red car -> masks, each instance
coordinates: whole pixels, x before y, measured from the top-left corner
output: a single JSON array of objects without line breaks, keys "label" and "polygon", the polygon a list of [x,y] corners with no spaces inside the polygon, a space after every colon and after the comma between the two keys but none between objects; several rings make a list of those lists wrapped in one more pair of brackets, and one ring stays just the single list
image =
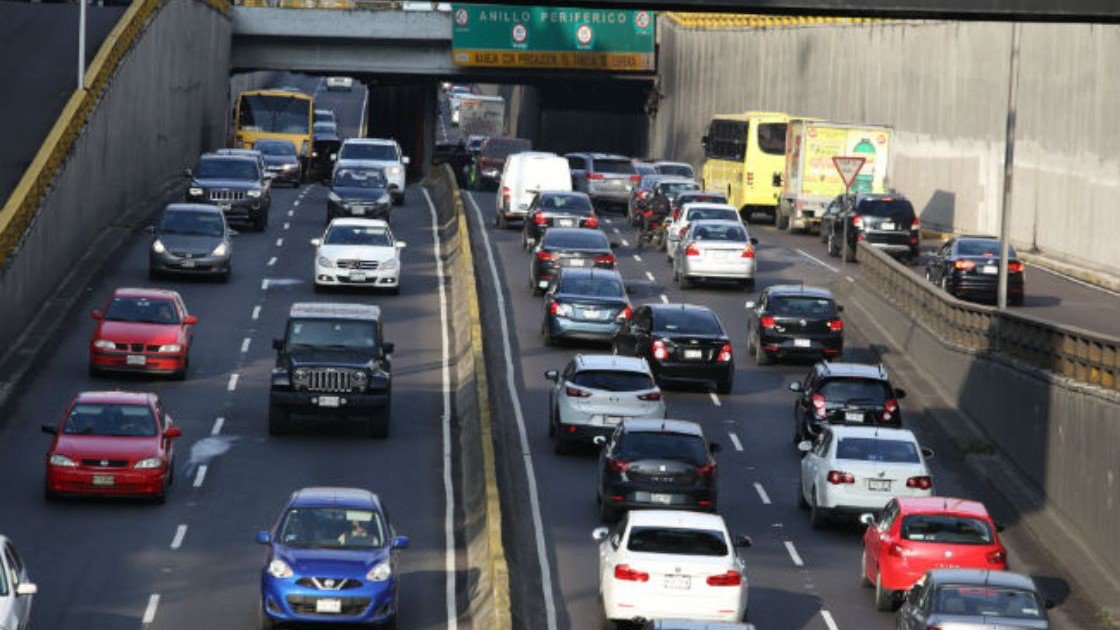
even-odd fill
[{"label": "red car", "polygon": [[188,313],[180,295],[174,291],[158,289],[120,288],[114,292],[103,311],[93,311],[90,316],[97,321],[89,346],[91,376],[106,371],[120,371],[170,374],[178,378],[185,378],[189,365],[189,354],[193,326],[198,320]]},{"label": "red car", "polygon": [[173,440],[183,434],[164,409],[157,394],[115,391],[111,392],[83,392],[75,395],[58,425],[44,425],[41,430],[54,436],[46,460],[45,496],[50,499],[63,495],[151,496],[156,502],[162,502],[173,479]]},{"label": "red car", "polygon": [[881,611],[893,610],[899,602],[900,595],[909,590],[927,570],[949,568],[1007,570],[1007,553],[998,536],[998,529],[982,503],[947,497],[898,497],[890,501],[877,519],[870,514],[863,515],[860,520],[868,526],[863,537],[862,580],[865,586],[874,586],[876,606]]}]

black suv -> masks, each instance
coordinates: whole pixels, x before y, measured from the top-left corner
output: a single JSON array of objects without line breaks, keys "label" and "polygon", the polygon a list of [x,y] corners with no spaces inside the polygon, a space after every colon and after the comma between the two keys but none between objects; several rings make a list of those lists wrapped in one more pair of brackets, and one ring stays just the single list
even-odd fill
[{"label": "black suv", "polygon": [[821,220],[822,239],[826,242],[829,255],[835,257],[842,255],[844,261],[855,261],[858,242],[862,240],[910,264],[918,262],[920,247],[920,224],[912,205],[905,197],[895,194],[859,194],[848,197],[840,196],[830,204]]},{"label": "black suv", "polygon": [[647,304],[637,309],[630,320],[625,320],[612,341],[612,349],[615,354],[642,357],[648,361],[659,384],[670,382],[689,384],[714,384],[720,394],[729,394],[732,389],[735,370],[732,343],[715,313],[706,306],[679,304]]},{"label": "black suv", "polygon": [[748,352],[753,353],[757,365],[767,365],[777,358],[838,358],[843,351],[844,325],[840,317],[843,307],[836,304],[831,292],[826,289],[799,285],[774,285],[763,290],[756,301],[746,301]]},{"label": "black suv", "polygon": [[793,444],[814,438],[823,424],[851,424],[899,427],[903,421],[898,401],[906,396],[905,390],[892,387],[885,369],[880,365],[819,362],[802,382],[791,382],[788,388],[797,394],[793,410],[795,426]]},{"label": "black suv", "polygon": [[337,417],[358,417],[365,423],[371,437],[386,438],[389,432],[391,389],[390,357],[394,345],[383,341],[380,307],[360,304],[314,302],[292,304],[284,337],[273,341],[278,357],[271,378],[269,417],[269,434],[284,434],[289,430],[291,414]]},{"label": "black suv", "polygon": [[691,421],[648,419],[628,419],[622,421],[609,439],[600,435],[593,440],[600,446],[598,501],[602,520],[612,522],[618,519],[623,510],[642,508],[669,509],[688,509],[715,512],[717,508],[716,462],[712,454],[718,450],[719,444],[708,443],[699,424]]},{"label": "black suv", "polygon": [[190,179],[185,200],[195,203],[205,203],[219,206],[229,221],[248,222],[254,231],[263,231],[267,226],[271,195],[270,176],[264,172],[261,159],[246,155],[233,155],[203,154],[194,170],[187,169],[184,174]]}]

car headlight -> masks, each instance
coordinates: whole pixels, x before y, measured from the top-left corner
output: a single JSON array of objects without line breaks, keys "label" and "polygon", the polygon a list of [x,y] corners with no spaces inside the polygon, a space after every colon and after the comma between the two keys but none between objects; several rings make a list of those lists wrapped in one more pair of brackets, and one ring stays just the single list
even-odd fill
[{"label": "car headlight", "polygon": [[352,376],[354,388],[358,390],[365,390],[369,380],[368,374],[364,371],[359,370],[354,372]]},{"label": "car headlight", "polygon": [[228,249],[227,244],[223,242],[216,246],[212,252],[211,251],[211,256],[218,257],[222,257],[228,254]]},{"label": "car headlight", "polygon": [[150,457],[138,461],[134,466],[135,469],[154,469],[162,467],[162,460],[158,457]]},{"label": "car headlight", "polygon": [[366,578],[371,581],[378,582],[382,582],[390,578],[392,574],[391,564],[387,561],[382,561],[376,565],[367,573]]},{"label": "car headlight", "polygon": [[52,454],[49,459],[49,464],[53,466],[64,467],[76,467],[76,463],[70,458],[64,455],[58,454]]},{"label": "car headlight", "polygon": [[94,348],[101,350],[116,350],[116,344],[111,341],[103,339],[99,339],[93,342]]},{"label": "car headlight", "polygon": [[307,384],[308,380],[309,373],[306,368],[297,368],[293,374],[293,383],[298,386],[302,386]]},{"label": "car headlight", "polygon": [[391,203],[391,199],[389,195],[385,194],[378,198],[378,203],[384,205]]},{"label": "car headlight", "polygon": [[329,202],[330,201],[336,203],[340,203],[341,199],[337,194],[332,191],[328,195]]},{"label": "car headlight", "polygon": [[190,187],[188,190],[188,194],[191,196],[202,196],[204,192],[201,187]]},{"label": "car headlight", "polygon": [[318,264],[323,267],[331,268],[335,266],[332,260],[324,256],[318,256]]},{"label": "car headlight", "polygon": [[163,353],[176,353],[182,351],[182,346],[179,344],[166,344],[159,346],[158,352]]},{"label": "car headlight", "polygon": [[267,571],[272,577],[282,579],[292,577],[294,574],[292,570],[287,563],[282,560],[274,558],[269,564]]},{"label": "car headlight", "polygon": [[392,165],[386,168],[386,172],[390,175],[397,175],[401,174],[402,170],[401,166],[396,165]]},{"label": "car headlight", "polygon": [[165,247],[160,240],[156,239],[152,244],[152,251],[157,254],[163,254],[167,251]]},{"label": "car headlight", "polygon": [[259,198],[261,195],[261,190],[257,189],[251,189],[246,191],[247,196],[251,198]]},{"label": "car headlight", "polygon": [[379,265],[380,268],[384,270],[395,270],[398,266],[397,260],[393,259],[382,261]]}]

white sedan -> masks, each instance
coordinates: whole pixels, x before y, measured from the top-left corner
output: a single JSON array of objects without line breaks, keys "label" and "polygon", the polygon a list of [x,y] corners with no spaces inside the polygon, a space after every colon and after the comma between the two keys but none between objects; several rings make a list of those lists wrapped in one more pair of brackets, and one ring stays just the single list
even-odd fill
[{"label": "white sedan", "polygon": [[676,250],[682,237],[692,221],[703,220],[725,220],[743,222],[739,213],[733,206],[727,204],[707,202],[694,202],[684,204],[681,209],[680,214],[676,219],[671,219],[666,227],[666,253],[670,263],[676,255]]},{"label": "white sedan", "polygon": [[593,532],[593,537],[600,545],[600,594],[606,620],[617,622],[662,619],[688,619],[712,621],[742,621],[747,611],[748,587],[745,563],[737,556],[736,547],[750,547],[751,540],[744,536],[731,536],[722,517],[718,515],[674,510],[628,511],[612,530],[602,526]]},{"label": "white sedan", "polygon": [[38,589],[36,585],[30,581],[26,566],[10,540],[0,534],[0,628],[16,630],[23,630],[30,627],[32,600]]},{"label": "white sedan", "polygon": [[755,246],[757,239],[750,238],[746,226],[739,221],[717,220],[693,220],[681,238],[677,254],[673,260],[673,275],[680,289],[690,289],[697,280],[725,280],[736,281],[748,289],[753,289],[756,267]]},{"label": "white sedan", "polygon": [[395,240],[387,222],[381,219],[339,218],[331,221],[321,238],[311,239],[311,244],[316,247],[314,267],[314,284],[317,291],[329,286],[350,286],[386,289],[395,294],[399,293],[400,283],[400,251],[406,243]]},{"label": "white sedan", "polygon": [[818,528],[823,526],[832,515],[857,517],[863,513],[880,511],[894,497],[927,497],[933,495],[932,478],[926,460],[934,455],[931,450],[922,448],[910,430],[861,426],[835,425],[825,427],[812,442],[804,441],[798,444],[798,449],[803,452],[799,492],[800,505],[810,510],[812,526]]}]

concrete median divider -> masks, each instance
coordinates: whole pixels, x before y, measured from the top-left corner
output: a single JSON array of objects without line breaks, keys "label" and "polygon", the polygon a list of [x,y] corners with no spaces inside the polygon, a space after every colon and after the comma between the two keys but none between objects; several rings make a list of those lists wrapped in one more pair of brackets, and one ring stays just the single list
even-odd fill
[{"label": "concrete median divider", "polygon": [[451,347],[452,371],[452,427],[454,475],[458,510],[456,530],[464,552],[467,566],[460,593],[460,605],[469,616],[471,627],[477,630],[508,630],[512,627],[509,575],[503,543],[502,518],[492,433],[492,421],[483,351],[480,312],[470,240],[462,198],[453,173],[446,164],[431,170],[422,183],[436,207],[450,294],[449,313],[453,335]]}]

